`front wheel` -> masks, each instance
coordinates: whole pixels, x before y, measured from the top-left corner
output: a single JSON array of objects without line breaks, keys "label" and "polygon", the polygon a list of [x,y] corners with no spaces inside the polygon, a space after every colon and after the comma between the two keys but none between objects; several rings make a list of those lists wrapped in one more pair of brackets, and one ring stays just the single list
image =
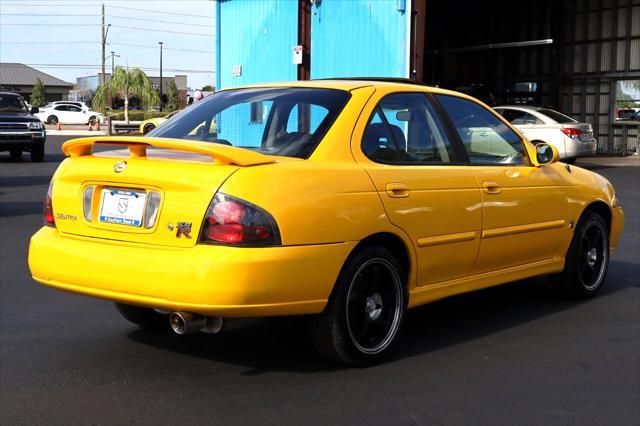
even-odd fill
[{"label": "front wheel", "polygon": [[127,320],[132,323],[135,324],[144,329],[159,330],[167,328],[169,323],[168,315],[162,314],[153,309],[119,303],[115,303],[116,308],[121,315]]},{"label": "front wheel", "polygon": [[146,134],[152,131],[156,126],[154,124],[148,123],[150,124],[146,124],[143,128],[143,133]]},{"label": "front wheel", "polygon": [[52,115],[48,117],[47,122],[48,124],[53,125],[57,124],[58,123],[58,119],[57,116],[53,115]]},{"label": "front wheel", "polygon": [[609,236],[608,227],[602,216],[594,211],[587,211],[578,223],[565,260],[565,267],[563,272],[552,277],[555,282],[570,296],[585,298],[594,296],[600,289],[605,278],[609,261]]},{"label": "front wheel", "polygon": [[370,365],[382,360],[394,341],[402,320],[405,307],[405,276],[396,258],[384,247],[372,246],[358,251],[348,260],[340,274],[325,310],[311,321],[310,334],[313,343],[320,353],[331,360],[352,365]]}]

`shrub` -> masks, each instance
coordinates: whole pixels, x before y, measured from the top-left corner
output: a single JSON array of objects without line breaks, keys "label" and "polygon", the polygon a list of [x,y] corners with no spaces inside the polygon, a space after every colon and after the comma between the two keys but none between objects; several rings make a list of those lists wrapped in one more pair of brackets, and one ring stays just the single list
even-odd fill
[{"label": "shrub", "polygon": [[[143,121],[151,118],[162,117],[166,116],[169,112],[148,111],[150,112],[140,111],[135,110],[133,111],[129,111],[129,119],[132,121]],[[111,115],[113,121],[124,121],[124,112],[118,112]]]}]

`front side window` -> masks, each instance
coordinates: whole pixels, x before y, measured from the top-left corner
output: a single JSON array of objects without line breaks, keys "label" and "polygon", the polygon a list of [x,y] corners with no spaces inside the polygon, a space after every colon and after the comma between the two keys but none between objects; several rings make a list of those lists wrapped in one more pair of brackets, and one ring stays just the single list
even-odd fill
[{"label": "front side window", "polygon": [[28,110],[26,105],[24,101],[21,97],[13,95],[4,95],[0,94],[0,112],[25,112]]},{"label": "front side window", "polygon": [[319,88],[255,88],[223,91],[216,93],[197,103],[148,134],[153,137],[177,138],[225,144],[248,149],[265,154],[304,158],[309,157],[351,97],[348,91]]},{"label": "front side window", "polygon": [[374,111],[365,130],[362,142],[362,149],[366,156],[374,161],[383,163],[410,164],[447,163],[454,161],[453,148],[433,107],[423,93],[398,93],[384,97]]},{"label": "front side window", "polygon": [[524,164],[525,153],[524,146],[519,136],[502,121],[488,110],[475,102],[458,97],[445,95],[436,95],[437,99],[445,110],[461,140],[472,164],[502,164],[517,165]]}]

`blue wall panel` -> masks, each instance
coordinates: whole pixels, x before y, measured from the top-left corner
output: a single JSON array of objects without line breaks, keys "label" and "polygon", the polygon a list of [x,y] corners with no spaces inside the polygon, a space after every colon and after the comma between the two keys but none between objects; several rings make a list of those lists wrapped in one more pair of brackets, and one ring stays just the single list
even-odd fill
[{"label": "blue wall panel", "polygon": [[410,14],[403,10],[409,10],[408,0],[323,0],[319,6],[313,5],[312,10],[311,49],[311,78],[321,78],[363,76],[409,77],[407,62],[407,37]]},{"label": "blue wall panel", "polygon": [[[287,0],[230,0],[218,3],[218,37],[217,44],[219,48],[217,69],[219,88],[227,88],[240,85],[278,81],[293,81],[297,79],[297,67],[293,62],[293,46],[297,44],[297,28],[298,22],[297,1]],[[250,124],[249,104],[221,114],[218,118],[218,138],[227,139],[235,145],[253,146],[260,145],[264,124]],[[242,76],[233,76],[232,72],[234,65],[242,65]]]}]

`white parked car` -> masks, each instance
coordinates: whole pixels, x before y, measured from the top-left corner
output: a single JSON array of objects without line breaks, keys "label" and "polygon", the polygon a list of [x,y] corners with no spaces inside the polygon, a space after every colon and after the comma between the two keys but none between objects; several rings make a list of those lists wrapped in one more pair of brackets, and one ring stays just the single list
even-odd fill
[{"label": "white parked car", "polygon": [[57,105],[63,104],[72,105],[78,106],[84,110],[90,110],[90,107],[85,104],[84,102],[78,101],[55,101],[49,103],[42,108],[51,108]]},{"label": "white parked car", "polygon": [[498,112],[524,135],[530,141],[535,144],[540,143],[547,143],[557,147],[562,160],[567,163],[573,163],[578,157],[590,156],[596,154],[597,142],[593,135],[593,130],[591,124],[578,122],[572,118],[554,110],[536,107],[535,106],[500,106],[493,108]]},{"label": "white parked car", "polygon": [[93,124],[97,122],[104,122],[104,116],[97,112],[87,109],[83,109],[79,106],[66,103],[58,103],[42,109],[35,115],[43,122],[50,124],[55,124],[59,123],[64,124]]}]

